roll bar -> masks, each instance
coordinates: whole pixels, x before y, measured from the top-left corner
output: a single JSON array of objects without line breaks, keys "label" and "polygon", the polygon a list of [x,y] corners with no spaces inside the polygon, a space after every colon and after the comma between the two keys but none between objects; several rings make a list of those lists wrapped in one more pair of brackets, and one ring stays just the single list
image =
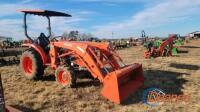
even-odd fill
[{"label": "roll bar", "polygon": [[27,16],[28,14],[32,15],[45,16],[47,18],[48,22],[48,31],[49,35],[46,37],[50,38],[52,33],[51,32],[51,22],[50,17],[73,17],[70,15],[65,13],[53,11],[43,10],[21,10],[19,11],[24,13],[24,32],[26,37],[33,42],[34,40],[28,35],[27,26]]}]

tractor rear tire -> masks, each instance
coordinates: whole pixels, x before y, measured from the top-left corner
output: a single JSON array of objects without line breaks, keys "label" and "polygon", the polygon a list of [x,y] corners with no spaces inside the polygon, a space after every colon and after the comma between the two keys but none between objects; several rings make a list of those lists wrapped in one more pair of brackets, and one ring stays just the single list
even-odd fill
[{"label": "tractor rear tire", "polygon": [[67,67],[61,66],[57,68],[55,72],[56,81],[61,85],[65,87],[69,87],[67,88],[74,87],[76,85],[76,81],[77,77],[76,76],[73,72],[74,71],[69,69],[71,68]]},{"label": "tractor rear tire", "polygon": [[44,69],[43,62],[40,55],[34,50],[32,49],[28,49],[30,50],[25,51],[22,55],[20,59],[20,64],[21,70],[24,74],[26,78],[34,80],[38,80],[42,78],[42,76],[44,73]]}]

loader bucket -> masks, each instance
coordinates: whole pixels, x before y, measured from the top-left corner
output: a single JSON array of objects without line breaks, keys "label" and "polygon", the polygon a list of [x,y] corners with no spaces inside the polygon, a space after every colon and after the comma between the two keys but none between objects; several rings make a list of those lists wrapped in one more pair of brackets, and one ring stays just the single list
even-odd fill
[{"label": "loader bucket", "polygon": [[112,72],[105,77],[103,83],[103,88],[101,92],[102,95],[113,102],[118,104],[122,103],[122,101],[128,98],[131,93],[135,92],[138,88],[142,86],[144,81],[142,65],[140,64],[133,64],[128,66],[127,66],[119,70]]}]

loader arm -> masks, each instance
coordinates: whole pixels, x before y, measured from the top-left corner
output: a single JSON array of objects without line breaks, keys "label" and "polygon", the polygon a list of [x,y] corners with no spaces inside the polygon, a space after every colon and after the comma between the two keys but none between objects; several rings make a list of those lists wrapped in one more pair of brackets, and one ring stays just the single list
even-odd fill
[{"label": "loader arm", "polygon": [[169,45],[170,49],[173,47],[173,43],[174,35],[171,36],[161,44],[158,50],[161,55],[163,51],[166,46]]},{"label": "loader arm", "polygon": [[[100,60],[99,61],[97,57],[95,57],[95,53],[91,50],[91,47],[87,44],[85,44],[77,42],[70,42],[72,41],[68,42],[67,41],[65,42],[54,42],[50,43],[54,46],[51,46],[50,51],[50,52],[54,53],[54,51],[51,51],[59,48],[63,48],[66,49],[71,52],[72,50],[73,52],[73,54],[68,54],[70,55],[74,55],[79,58],[80,61],[84,63],[85,67],[89,70],[94,78],[97,78],[102,82],[105,76],[102,71],[101,69],[103,65]],[[53,66],[56,65],[56,62],[51,62],[52,67]],[[57,58],[60,56],[53,56],[55,57],[50,57],[53,58]],[[57,60],[55,59],[50,59],[53,60]],[[52,49],[53,48],[55,49]]]},{"label": "loader arm", "polygon": [[[77,57],[77,62],[81,62],[82,63],[77,63],[78,65],[85,66],[94,78],[98,78],[103,85],[102,91],[101,92],[103,96],[112,101],[119,104],[120,103],[127,98],[133,92],[143,85],[144,80],[143,76],[143,72],[142,65],[137,63],[136,63],[129,65],[120,65],[119,61],[120,62],[121,58],[118,58],[117,54],[109,48],[109,44],[98,43],[88,42],[79,42],[67,41],[64,41],[60,42],[51,42],[50,53],[51,58],[51,65],[54,66],[58,66],[58,62],[57,64],[56,61],[52,61],[53,60],[55,60],[60,57],[70,55]],[[67,51],[63,53],[65,54],[56,54],[56,49],[60,49],[61,48],[66,50]]]}]

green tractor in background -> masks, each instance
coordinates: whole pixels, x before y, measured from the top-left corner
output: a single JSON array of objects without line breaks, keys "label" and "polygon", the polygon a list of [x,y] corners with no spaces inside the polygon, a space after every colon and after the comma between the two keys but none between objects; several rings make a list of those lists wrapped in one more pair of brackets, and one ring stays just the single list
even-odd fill
[{"label": "green tractor in background", "polygon": [[[178,53],[178,48],[184,44],[184,40],[181,38],[179,34],[171,34],[168,36],[170,37],[170,35],[172,35],[174,36],[173,46],[172,51],[172,55],[177,55]],[[153,41],[148,41],[148,40],[143,43],[143,46],[148,49],[149,49],[149,46],[152,46],[157,49],[158,48],[159,48],[161,44],[162,44],[164,39],[163,40],[159,38],[157,38]],[[166,47],[165,45],[165,49],[169,49],[169,48],[168,44]]]},{"label": "green tractor in background", "polygon": [[144,42],[143,46],[146,48],[148,48],[148,46],[152,46],[156,48],[160,48],[159,47],[163,41],[161,39],[157,39],[153,41],[148,41]]},{"label": "green tractor in background", "polygon": [[174,42],[172,52],[173,55],[177,55],[178,53],[178,48],[184,45],[184,40],[185,39],[181,38],[180,34],[172,34],[177,36],[176,37],[174,40]]}]

